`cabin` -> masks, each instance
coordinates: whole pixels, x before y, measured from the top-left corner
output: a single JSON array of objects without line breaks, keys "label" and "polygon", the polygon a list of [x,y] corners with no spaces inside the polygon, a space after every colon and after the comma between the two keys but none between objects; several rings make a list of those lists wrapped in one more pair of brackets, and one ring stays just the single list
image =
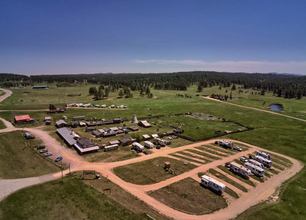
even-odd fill
[{"label": "cabin", "polygon": [[21,124],[34,123],[34,119],[30,118],[30,116],[28,115],[22,115],[20,116],[15,116],[14,119],[14,123],[18,125]]},{"label": "cabin", "polygon": [[59,120],[55,122],[56,127],[60,128],[63,127],[67,127],[68,124],[63,120]]},{"label": "cabin", "polygon": [[92,133],[92,135],[96,137],[97,138],[101,137],[102,135],[102,133],[98,130],[93,130]]},{"label": "cabin", "polygon": [[222,183],[206,175],[203,175],[201,178],[201,184],[202,186],[210,189],[215,192],[219,194],[222,194],[226,188],[226,186]]},{"label": "cabin", "polygon": [[86,127],[85,132],[93,132],[91,131],[96,130],[96,128],[94,127]]},{"label": "cabin", "polygon": [[146,128],[152,127],[151,123],[150,125],[146,120],[142,121],[141,121],[137,124],[140,126]]},{"label": "cabin", "polygon": [[96,152],[100,149],[99,146],[98,146],[93,142],[87,138],[81,138],[77,140],[76,144],[74,144],[74,147],[77,152],[82,155],[83,154],[89,153]]},{"label": "cabin", "polygon": [[110,146],[111,145],[115,145],[115,144],[119,145],[120,143],[120,141],[118,140],[111,140],[113,141],[109,141]]},{"label": "cabin", "polygon": [[143,135],[142,136],[143,140],[147,140],[151,138],[149,135],[145,134]]},{"label": "cabin", "polygon": [[113,120],[115,124],[119,124],[123,122],[124,121],[120,118],[117,118],[113,119]]},{"label": "cabin", "polygon": [[34,89],[49,89],[48,85],[38,85],[36,86],[31,87]]},{"label": "cabin", "polygon": [[73,117],[73,121],[76,121],[85,120],[85,116],[75,116],[77,117]]},{"label": "cabin", "polygon": [[139,129],[139,128],[135,126],[131,126],[130,128],[129,126],[129,130],[134,131],[138,131]]},{"label": "cabin", "polygon": [[132,140],[129,138],[122,138],[120,141],[121,146],[127,146],[132,144]]}]

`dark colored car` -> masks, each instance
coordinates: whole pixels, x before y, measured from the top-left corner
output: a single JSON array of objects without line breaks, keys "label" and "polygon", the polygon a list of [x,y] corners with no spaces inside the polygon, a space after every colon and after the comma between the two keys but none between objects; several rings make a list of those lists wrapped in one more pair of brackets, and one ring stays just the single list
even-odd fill
[{"label": "dark colored car", "polygon": [[48,152],[48,149],[42,149],[44,150],[40,150],[39,153],[44,153]]},{"label": "dark colored car", "polygon": [[254,159],[256,158],[252,155],[249,155],[249,159]]},{"label": "dark colored car", "polygon": [[37,150],[44,149],[46,147],[43,145],[40,146],[39,147],[38,145]]},{"label": "dark colored car", "polygon": [[58,162],[62,160],[63,158],[64,157],[60,156],[56,158],[55,161],[56,162]]},{"label": "dark colored car", "polygon": [[150,154],[146,151],[144,151],[142,152],[146,155]]}]

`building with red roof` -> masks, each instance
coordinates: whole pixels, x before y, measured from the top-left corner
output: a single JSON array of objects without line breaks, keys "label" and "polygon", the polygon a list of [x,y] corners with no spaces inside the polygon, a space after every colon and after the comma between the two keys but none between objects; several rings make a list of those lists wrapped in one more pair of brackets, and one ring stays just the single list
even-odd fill
[{"label": "building with red roof", "polygon": [[15,116],[14,118],[14,122],[17,124],[32,123],[34,122],[34,119],[30,118],[30,116],[28,115],[22,115],[20,116]]}]

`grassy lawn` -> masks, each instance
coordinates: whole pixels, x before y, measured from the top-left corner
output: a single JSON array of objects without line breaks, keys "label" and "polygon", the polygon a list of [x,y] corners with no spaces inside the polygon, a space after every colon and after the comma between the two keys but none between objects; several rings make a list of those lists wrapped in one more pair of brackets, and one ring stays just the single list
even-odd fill
[{"label": "grassy lawn", "polygon": [[227,203],[223,197],[217,195],[213,192],[200,186],[200,183],[190,178],[187,178],[180,181],[167,186],[156,191],[150,192],[149,195],[153,197],[159,201],[177,210],[187,213],[198,215],[211,213],[224,208],[227,207]]},{"label": "grassy lawn", "polygon": [[251,181],[247,179],[245,179],[241,177],[240,176],[235,174],[228,170],[229,169],[221,165],[219,165],[218,168],[234,177],[247,184],[253,187],[255,187],[255,184]]},{"label": "grassy lawn", "polygon": [[200,146],[202,147],[198,149],[203,149],[204,151],[204,149],[211,154],[216,155],[220,157],[224,156],[223,157],[229,156],[225,153],[222,153],[214,149],[211,149],[210,146],[208,146],[202,145],[204,146]]},{"label": "grassy lawn", "polygon": [[[21,136],[19,132],[11,132],[9,133],[4,133],[0,134],[0,178],[6,179],[15,178],[21,178],[37,176],[60,171],[60,169],[39,155],[34,152],[27,146],[25,144],[24,140]],[[32,146],[41,144],[41,141],[37,139],[33,139],[31,142]]]},{"label": "grassy lawn", "polygon": [[82,181],[70,176],[64,178],[64,183],[62,183],[58,180],[23,189],[11,195],[0,203],[0,219],[43,219],[45,220],[58,219],[62,220],[67,219],[75,220],[92,219],[103,219],[107,220],[112,219],[149,219],[144,213],[140,214],[136,214],[127,209],[107,196],[92,188],[83,183]]},{"label": "grassy lawn", "polygon": [[[194,147],[200,151],[192,150],[193,149],[188,150],[188,151],[199,154],[200,155],[204,156],[213,160],[218,160],[222,158],[219,157],[214,155],[216,154],[215,152],[208,149],[200,146],[201,147]],[[209,152],[210,154],[205,153],[205,152]]]},{"label": "grassy lawn", "polygon": [[[204,164],[205,162],[204,161],[194,160],[190,158],[183,156],[185,155],[174,154],[170,154],[170,155],[184,160],[185,161],[192,162],[200,164]],[[186,156],[188,156],[187,154]]]},{"label": "grassy lawn", "polygon": [[211,162],[211,161],[204,158],[190,153],[191,152],[186,150],[184,151],[179,151],[178,153],[188,156],[193,158],[198,159],[203,161],[204,159],[205,163],[207,163]]},{"label": "grassy lawn", "polygon": [[222,180],[223,180],[228,183],[244,192],[245,192],[249,191],[243,186],[231,179],[219,172],[213,169],[209,169],[209,172],[213,175],[217,177]]},{"label": "grassy lawn", "polygon": [[0,129],[5,129],[6,127],[2,120],[0,120]]},{"label": "grassy lawn", "polygon": [[[84,180],[83,182],[87,185],[89,185],[100,192],[103,193],[109,198],[115,201],[126,208],[130,210],[134,213],[137,214],[141,214],[146,213],[156,219],[166,220],[168,218],[160,214],[149,206],[149,205],[144,202],[133,195],[127,192],[123,189],[106,178],[101,175],[100,179],[98,180]],[[103,189],[109,189],[112,191],[107,192]],[[80,174],[81,172],[77,173]]]},{"label": "grassy lawn", "polygon": [[[170,158],[164,157],[159,157],[152,159],[148,160],[137,163],[131,164],[124,166],[114,168],[114,173],[118,176],[125,181],[140,185],[153,184],[181,174],[195,168],[196,166],[192,164],[185,164],[181,161]],[[164,168],[164,162],[168,162],[167,161],[171,163],[171,168],[176,172],[172,175],[169,170],[168,173]]]}]

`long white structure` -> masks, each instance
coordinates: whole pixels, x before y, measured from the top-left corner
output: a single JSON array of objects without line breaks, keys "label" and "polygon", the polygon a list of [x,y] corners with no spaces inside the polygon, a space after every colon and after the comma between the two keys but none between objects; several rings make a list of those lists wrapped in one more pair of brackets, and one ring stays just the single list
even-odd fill
[{"label": "long white structure", "polygon": [[109,151],[116,150],[119,148],[118,144],[114,144],[114,145],[105,146],[104,150],[105,152]]},{"label": "long white structure", "polygon": [[149,149],[153,149],[154,145],[152,142],[148,141],[144,141],[144,146]]},{"label": "long white structure", "polygon": [[252,173],[257,176],[262,177],[264,176],[264,169],[263,169],[260,167],[248,162],[247,161],[244,165],[247,169],[251,170]]},{"label": "long white structure", "polygon": [[272,161],[263,157],[259,156],[255,156],[255,160],[256,160],[261,163],[265,165],[264,166],[268,167],[269,169],[272,165]]},{"label": "long white structure", "polygon": [[249,159],[249,163],[250,163],[262,168],[263,169],[264,169],[264,165],[261,163],[255,160],[251,159]]},{"label": "long white structure", "polygon": [[266,153],[261,151],[257,151],[256,154],[258,156],[260,156],[266,159],[271,160],[271,156],[270,155]]},{"label": "long white structure", "polygon": [[244,177],[245,178],[249,178],[249,175],[251,175],[251,171],[243,166],[235,162],[231,162],[230,165],[230,169],[231,171]]},{"label": "long white structure", "polygon": [[219,143],[220,146],[227,148],[233,148],[234,145],[233,142],[225,141],[224,140],[220,140]]},{"label": "long white structure", "polygon": [[201,185],[205,187],[209,188],[216,192],[220,194],[222,194],[222,193],[226,188],[226,186],[222,183],[206,175],[203,175],[201,178]]},{"label": "long white structure", "polygon": [[136,151],[140,151],[140,152],[144,150],[144,146],[137,142],[136,142],[132,143],[133,150],[134,148]]}]

